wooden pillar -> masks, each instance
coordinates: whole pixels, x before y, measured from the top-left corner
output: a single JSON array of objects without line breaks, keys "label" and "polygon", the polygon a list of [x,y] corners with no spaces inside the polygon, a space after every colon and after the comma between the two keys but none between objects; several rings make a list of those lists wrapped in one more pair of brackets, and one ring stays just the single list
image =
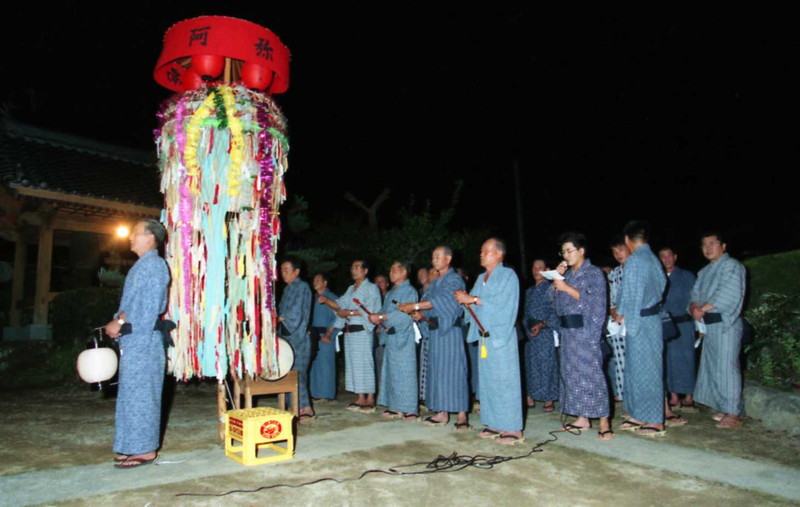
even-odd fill
[{"label": "wooden pillar", "polygon": [[19,307],[21,302],[24,297],[24,277],[26,264],[27,246],[25,235],[21,232],[18,236],[15,247],[14,262],[14,267],[12,283],[12,290],[10,314],[10,326],[15,327],[21,326],[21,310]]},{"label": "wooden pillar", "polygon": [[43,218],[39,233],[39,246],[37,262],[36,288],[35,293],[33,324],[48,324],[48,318],[49,296],[50,292],[53,242],[53,235],[54,231],[51,220],[43,216]]}]

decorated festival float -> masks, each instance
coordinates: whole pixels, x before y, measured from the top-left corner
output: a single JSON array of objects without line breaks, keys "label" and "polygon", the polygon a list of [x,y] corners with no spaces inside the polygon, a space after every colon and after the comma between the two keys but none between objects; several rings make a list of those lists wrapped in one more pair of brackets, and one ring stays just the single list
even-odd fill
[{"label": "decorated festival float", "polygon": [[[230,443],[230,432],[241,437],[248,423],[227,413],[224,378],[231,374],[238,388],[240,379],[280,379],[291,366],[292,351],[288,343],[277,337],[274,292],[277,244],[280,233],[279,207],[286,197],[283,179],[287,166],[286,120],[271,96],[288,90],[290,52],[270,30],[244,20],[218,16],[204,16],[179,22],[167,30],[162,51],[153,74],[157,82],[176,93],[165,102],[158,114],[160,125],[156,133],[161,176],[161,188],[165,201],[162,219],[169,235],[164,255],[172,274],[167,317],[177,324],[168,356],[168,371],[181,381],[196,377],[217,378],[220,422],[225,421],[226,451]],[[276,415],[260,424],[260,437],[271,438],[288,429],[291,450],[291,414],[275,410]],[[246,450],[237,461],[248,461]]]}]

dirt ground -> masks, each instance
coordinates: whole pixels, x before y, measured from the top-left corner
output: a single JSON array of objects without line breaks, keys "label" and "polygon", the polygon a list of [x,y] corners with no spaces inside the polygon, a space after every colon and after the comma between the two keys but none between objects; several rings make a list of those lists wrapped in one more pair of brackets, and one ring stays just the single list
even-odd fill
[{"label": "dirt ground", "polygon": [[[460,472],[398,477],[377,474],[345,484],[326,482],[295,489],[283,487],[249,493],[235,493],[222,497],[175,497],[184,492],[216,494],[234,489],[247,490],[270,484],[270,467],[280,467],[282,483],[295,484],[326,477],[352,478],[369,469],[385,469],[400,464],[430,461],[437,456],[453,453],[453,442],[468,445],[471,453],[498,454],[497,445],[475,439],[473,434],[451,434],[443,441],[418,445],[411,442],[342,453],[323,460],[299,461],[242,469],[237,473],[118,492],[63,503],[67,505],[218,505],[223,504],[248,505],[279,502],[303,504],[364,505],[379,502],[390,505],[438,505],[491,503],[508,506],[529,500],[548,505],[675,505],[690,502],[706,505],[782,505],[792,503],[781,498],[655,468],[636,466],[617,459],[552,444],[545,445],[543,452],[485,470],[470,468]],[[0,477],[40,471],[107,463],[111,466],[115,400],[81,385],[66,385],[59,388],[0,393],[0,401],[6,412],[0,423]],[[691,425],[670,429],[669,443],[691,448],[719,452],[757,462],[784,465],[798,469],[800,478],[800,439],[765,430],[757,421],[751,421],[741,430],[717,430],[707,410],[687,415]],[[161,453],[175,454],[203,450],[223,452],[217,437],[216,418],[216,385],[212,382],[177,383]],[[351,397],[343,395],[337,402],[318,404],[316,422],[298,427],[298,442],[309,436],[380,422],[379,415],[354,414],[343,409]],[[558,414],[542,415],[538,406],[529,415],[558,421]],[[275,398],[263,397],[259,404],[275,406]],[[520,445],[513,454],[525,454],[525,448]],[[597,438],[593,432],[587,432],[588,438]]]}]

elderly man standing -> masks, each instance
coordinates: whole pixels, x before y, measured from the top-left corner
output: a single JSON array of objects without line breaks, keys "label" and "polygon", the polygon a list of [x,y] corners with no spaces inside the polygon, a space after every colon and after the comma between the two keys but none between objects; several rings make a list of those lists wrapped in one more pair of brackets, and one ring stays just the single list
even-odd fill
[{"label": "elderly man standing", "polygon": [[432,253],[432,264],[439,274],[430,284],[423,300],[418,303],[404,301],[400,309],[407,313],[423,310],[428,320],[428,341],[425,402],[427,407],[437,414],[424,420],[424,424],[440,426],[449,423],[449,413],[457,413],[457,420],[454,426],[457,430],[470,429],[466,415],[469,405],[469,396],[467,359],[462,329],[463,320],[461,309],[454,299],[453,294],[464,289],[463,279],[451,268],[452,250],[447,246],[439,246]]},{"label": "elderly man standing", "polygon": [[165,371],[165,353],[161,332],[155,329],[159,316],[166,308],[167,289],[170,279],[169,271],[165,262],[158,254],[157,248],[164,243],[166,232],[157,220],[147,219],[136,224],[130,238],[131,250],[140,257],[130,270],[126,278],[118,312],[105,327],[106,333],[113,338],[119,338],[120,357],[119,372],[119,387],[116,405],[116,429],[114,441],[114,450],[118,455],[115,459],[117,468],[132,468],[151,463],[156,459],[160,433],[162,391]]},{"label": "elderly man standing", "polygon": [[335,400],[337,387],[336,362],[336,348],[331,338],[332,325],[336,317],[334,311],[320,300],[327,299],[334,300],[338,297],[328,288],[329,278],[327,274],[317,273],[313,278],[313,287],[317,297],[316,303],[312,305],[312,324],[311,329],[316,339],[317,351],[311,367],[309,376],[310,392],[312,398],[319,400]]},{"label": "elderly man standing", "polygon": [[[665,344],[666,350],[665,356],[666,382],[670,397],[669,403],[671,407],[677,407],[689,411],[696,410],[694,406],[693,395],[695,383],[695,332],[692,317],[687,312],[690,303],[691,293],[696,279],[693,273],[677,266],[678,256],[671,247],[662,247],[659,251],[659,258],[665,270],[669,281],[665,298],[664,309],[675,324],[679,332],[678,336],[667,340]],[[678,394],[684,394],[685,398],[682,403]]]},{"label": "elderly man standing", "polygon": [[742,332],[741,312],[745,293],[745,267],[726,253],[727,246],[722,235],[715,231],[702,235],[702,250],[709,264],[700,271],[691,294],[690,312],[696,321],[702,321],[706,327],[699,371],[695,391],[695,400],[718,411],[714,416],[720,428],[738,428],[742,426],[741,416],[744,412],[739,361]]},{"label": "elderly man standing", "polygon": [[387,294],[381,312],[369,316],[370,322],[375,325],[381,344],[385,346],[380,384],[378,403],[388,408],[382,415],[388,418],[402,418],[408,421],[415,421],[418,416],[418,398],[417,365],[415,337],[412,317],[401,311],[396,303],[400,301],[416,303],[418,294],[408,281],[409,266],[405,262],[397,261],[391,265],[390,276],[393,287]]},{"label": "elderly man standing", "polygon": [[660,263],[647,242],[649,233],[647,224],[640,221],[632,221],[627,224],[624,230],[626,244],[632,253],[625,263],[625,269],[618,300],[616,321],[625,324],[626,330],[624,392],[623,409],[631,417],[620,425],[621,430],[635,430],[637,434],[648,436],[664,436],[664,407],[663,356],[664,349],[661,316],[661,302],[666,284],[666,278]]},{"label": "elderly man standing", "polygon": [[314,412],[311,406],[308,389],[308,369],[310,361],[311,351],[310,339],[307,333],[310,318],[312,294],[308,284],[299,278],[300,272],[300,265],[297,260],[292,259],[283,261],[280,267],[280,273],[285,286],[278,309],[278,334],[290,343],[294,351],[294,363],[291,369],[298,372],[299,421],[313,418]]},{"label": "elderly man standing", "polygon": [[456,300],[463,305],[470,305],[488,335],[482,335],[476,321],[471,324],[468,336],[468,342],[480,341],[481,350],[479,362],[481,412],[480,419],[485,426],[478,436],[482,438],[495,438],[500,444],[511,445],[522,443],[522,399],[518,341],[515,326],[519,300],[519,281],[514,271],[502,265],[506,250],[505,244],[499,239],[491,238],[483,243],[480,254],[480,262],[485,271],[478,276],[470,294],[460,290],[455,293]]},{"label": "elderly man standing", "polygon": [[348,410],[359,411],[370,413],[375,411],[375,369],[373,351],[373,324],[369,321],[367,313],[353,300],[358,299],[370,314],[376,312],[381,308],[381,300],[379,288],[367,279],[370,264],[364,259],[357,259],[352,263],[350,271],[354,282],[337,301],[320,298],[320,301],[326,304],[336,311],[337,318],[333,325],[335,329],[331,336],[336,336],[341,329],[345,334],[345,389],[358,395],[356,401],[348,406]]}]

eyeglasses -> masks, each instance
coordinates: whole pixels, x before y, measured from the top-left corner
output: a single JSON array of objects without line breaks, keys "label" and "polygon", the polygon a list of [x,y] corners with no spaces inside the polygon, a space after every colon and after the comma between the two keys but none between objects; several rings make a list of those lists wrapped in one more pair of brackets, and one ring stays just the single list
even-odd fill
[{"label": "eyeglasses", "polygon": [[566,250],[558,252],[558,254],[562,257],[563,257],[569,254],[578,250],[577,248],[571,248]]}]

